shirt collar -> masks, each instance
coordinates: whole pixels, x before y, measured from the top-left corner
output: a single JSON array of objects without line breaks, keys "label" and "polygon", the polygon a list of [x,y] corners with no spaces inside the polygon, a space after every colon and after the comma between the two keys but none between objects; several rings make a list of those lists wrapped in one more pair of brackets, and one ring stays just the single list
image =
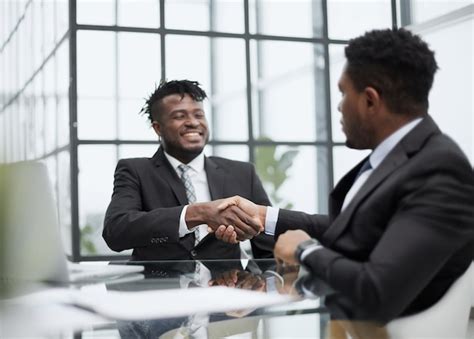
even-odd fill
[{"label": "shirt collar", "polygon": [[[205,158],[204,156],[204,152],[201,152],[199,155],[186,165],[190,167],[193,171],[198,172],[198,173],[204,170],[204,162]],[[177,170],[179,165],[184,164],[177,159],[169,154],[165,151],[164,153],[166,157],[176,172],[179,174],[178,170]]]},{"label": "shirt collar", "polygon": [[377,168],[380,164],[390,152],[401,140],[405,136],[421,122],[423,118],[421,117],[415,119],[404,125],[393,133],[377,146],[370,156],[370,163],[373,169]]}]

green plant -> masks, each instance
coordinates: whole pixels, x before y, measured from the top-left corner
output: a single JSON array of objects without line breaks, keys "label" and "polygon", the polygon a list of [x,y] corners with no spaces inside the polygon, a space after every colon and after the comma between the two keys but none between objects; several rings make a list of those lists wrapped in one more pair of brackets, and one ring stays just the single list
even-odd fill
[{"label": "green plant", "polygon": [[80,238],[81,252],[84,254],[96,254],[97,250],[94,243],[91,239],[93,237],[95,230],[88,222],[81,230],[80,233],[81,233]]},{"label": "green plant", "polygon": [[[277,206],[287,209],[291,209],[294,205],[290,202],[284,202],[284,199],[279,196],[279,189],[289,176],[288,176],[287,172],[292,165],[295,158],[299,151],[296,149],[291,149],[284,152],[278,157],[276,153],[276,145],[270,145],[268,146],[261,146],[256,149],[256,169],[273,203]],[[265,141],[271,141],[271,138],[263,137],[258,140]]]}]

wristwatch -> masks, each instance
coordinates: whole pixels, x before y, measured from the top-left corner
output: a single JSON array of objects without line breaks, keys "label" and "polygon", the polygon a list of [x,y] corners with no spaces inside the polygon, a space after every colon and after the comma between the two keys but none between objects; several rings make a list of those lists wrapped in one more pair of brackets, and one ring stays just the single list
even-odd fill
[{"label": "wristwatch", "polygon": [[300,243],[297,247],[295,253],[295,257],[297,261],[298,262],[302,264],[301,256],[305,250],[310,248],[317,247],[321,247],[321,245],[314,239],[309,239]]}]

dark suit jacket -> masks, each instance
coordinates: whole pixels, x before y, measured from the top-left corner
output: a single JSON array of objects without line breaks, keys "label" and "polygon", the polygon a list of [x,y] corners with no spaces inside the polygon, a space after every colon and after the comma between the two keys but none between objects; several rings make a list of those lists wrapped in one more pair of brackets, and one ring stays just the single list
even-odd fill
[{"label": "dark suit jacket", "polygon": [[432,119],[428,115],[408,134],[401,140],[374,171],[344,211],[340,212],[343,201],[365,159],[343,177],[330,195],[329,216],[312,215],[280,209],[276,230],[276,236],[288,229],[303,228],[313,237],[319,240],[325,248],[312,253],[305,259],[312,272],[358,305],[364,307],[382,321],[387,321],[401,315],[425,309],[435,303],[472,262],[474,251],[474,177],[472,169],[464,154],[450,138],[442,134]]},{"label": "dark suit jacket", "polygon": [[[161,147],[152,158],[121,159],[117,164],[112,199],[105,216],[103,237],[111,250],[120,251],[133,248],[133,260],[206,259],[240,259],[240,250],[238,245],[230,244],[217,240],[213,234],[208,234],[198,245],[194,247],[194,233],[179,239],[178,231],[180,215],[184,205],[188,204],[184,185],[165,156]],[[215,157],[206,157],[205,168],[212,200],[239,195],[261,205],[270,205],[270,202],[252,164]],[[261,234],[251,241],[253,255],[257,258],[271,257],[274,243],[272,236]]]}]

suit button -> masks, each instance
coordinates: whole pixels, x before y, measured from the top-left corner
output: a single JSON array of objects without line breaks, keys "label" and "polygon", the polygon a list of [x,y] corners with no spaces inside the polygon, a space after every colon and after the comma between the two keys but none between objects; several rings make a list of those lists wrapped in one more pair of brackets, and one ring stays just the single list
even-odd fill
[{"label": "suit button", "polygon": [[197,254],[196,250],[191,250],[190,254],[191,254],[194,258]]}]

